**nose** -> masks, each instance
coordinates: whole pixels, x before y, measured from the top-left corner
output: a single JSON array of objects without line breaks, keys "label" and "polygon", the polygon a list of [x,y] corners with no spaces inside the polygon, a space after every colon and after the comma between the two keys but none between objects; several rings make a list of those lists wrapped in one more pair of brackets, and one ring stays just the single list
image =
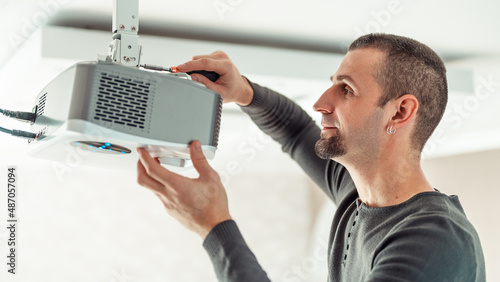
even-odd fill
[{"label": "nose", "polygon": [[331,114],[333,111],[333,106],[331,102],[329,101],[328,100],[328,93],[331,88],[330,88],[323,93],[313,106],[313,110],[320,113],[325,114]]}]

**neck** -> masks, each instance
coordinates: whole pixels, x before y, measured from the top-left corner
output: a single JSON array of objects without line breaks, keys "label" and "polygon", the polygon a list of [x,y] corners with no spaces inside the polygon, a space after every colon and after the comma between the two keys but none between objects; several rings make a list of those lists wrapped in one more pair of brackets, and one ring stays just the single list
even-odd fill
[{"label": "neck", "polygon": [[392,152],[389,154],[368,160],[364,156],[362,161],[358,160],[346,166],[350,173],[356,186],[361,201],[371,207],[381,207],[401,204],[417,194],[428,191],[434,191],[432,187],[428,182],[420,166],[420,154],[397,154]]}]

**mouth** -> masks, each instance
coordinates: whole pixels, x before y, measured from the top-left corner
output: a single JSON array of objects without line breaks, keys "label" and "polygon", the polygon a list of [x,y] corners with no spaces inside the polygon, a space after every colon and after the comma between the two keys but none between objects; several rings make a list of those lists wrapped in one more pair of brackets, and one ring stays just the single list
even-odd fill
[{"label": "mouth", "polygon": [[321,126],[323,127],[322,130],[329,130],[338,129],[338,128],[332,125],[324,123],[322,123]]},{"label": "mouth", "polygon": [[340,134],[339,133],[338,128],[333,126],[323,126],[323,127],[321,131],[321,137],[324,138],[325,138]]},{"label": "mouth", "polygon": [[335,127],[323,127],[322,130],[334,130],[338,128]]}]

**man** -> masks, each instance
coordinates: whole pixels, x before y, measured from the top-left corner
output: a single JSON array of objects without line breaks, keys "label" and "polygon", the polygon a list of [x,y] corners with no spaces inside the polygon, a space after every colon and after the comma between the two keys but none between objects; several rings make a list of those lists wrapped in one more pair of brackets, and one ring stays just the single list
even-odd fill
[{"label": "man", "polygon": [[[447,86],[444,63],[430,48],[412,39],[393,35],[371,34],[360,37],[352,43],[338,70],[331,78],[333,84],[316,102],[314,109],[322,114],[322,129],[318,128],[310,117],[299,107],[284,96],[250,82],[241,76],[226,54],[219,52],[204,56],[195,56],[191,61],[177,67],[182,71],[201,70],[216,71],[221,77],[214,83],[199,75],[192,75],[194,79],[221,94],[225,102],[236,102],[261,129],[282,144],[283,150],[290,154],[335,203],[337,207],[330,234],[328,249],[328,281],[485,281],[484,259],[478,235],[466,217],[457,196],[448,196],[439,192],[428,183],[420,166],[420,157],[423,147],[442,117],[447,103]],[[201,152],[199,141],[194,141],[190,147],[193,163],[200,175],[198,179],[188,179],[173,173],[162,167],[143,150],[139,150],[138,181],[141,185],[151,189],[159,196],[169,213],[204,239],[203,245],[211,258],[220,281],[268,281],[267,277],[243,239],[229,213],[226,195],[218,175],[208,164]]]}]

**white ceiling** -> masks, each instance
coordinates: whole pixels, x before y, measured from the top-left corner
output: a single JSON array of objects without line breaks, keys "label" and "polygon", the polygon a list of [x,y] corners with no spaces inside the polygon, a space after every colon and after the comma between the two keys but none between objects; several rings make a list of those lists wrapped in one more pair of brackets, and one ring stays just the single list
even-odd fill
[{"label": "white ceiling", "polygon": [[[475,54],[498,53],[500,49],[500,36],[498,35],[500,2],[493,0],[470,1],[464,0],[421,0],[353,1],[311,0],[307,1],[297,0],[196,0],[184,1],[140,0],[140,26],[142,34],[168,34],[185,37],[209,38],[258,43],[327,51],[341,51],[360,33],[379,31],[399,34],[415,38],[436,49],[442,56],[451,58]],[[112,5],[112,0],[94,0],[82,1],[60,0],[47,1],[27,0],[18,1],[4,0],[0,2],[0,12],[3,29],[0,39],[4,42],[9,42],[8,34],[22,35],[31,30],[31,24],[35,25],[49,21],[57,25],[74,26],[82,26],[90,28],[110,29]],[[12,50],[14,45],[1,47],[2,58]]]},{"label": "white ceiling", "polygon": [[[190,28],[189,33],[194,34],[232,37],[236,35],[240,38],[247,36],[265,41],[288,42],[292,45],[333,51],[335,46],[344,46],[362,33],[381,31],[409,36],[426,43],[445,55],[461,55],[500,52],[500,36],[498,36],[500,2],[493,0],[469,1],[464,0],[384,1],[292,0],[211,0],[183,1],[143,0],[140,3],[140,16],[143,32],[155,31],[161,33],[162,29],[172,32],[176,29]],[[65,25],[82,24],[91,27],[101,22],[110,23],[109,17],[113,1],[92,0],[90,1],[74,1],[62,8],[55,21]]]}]

